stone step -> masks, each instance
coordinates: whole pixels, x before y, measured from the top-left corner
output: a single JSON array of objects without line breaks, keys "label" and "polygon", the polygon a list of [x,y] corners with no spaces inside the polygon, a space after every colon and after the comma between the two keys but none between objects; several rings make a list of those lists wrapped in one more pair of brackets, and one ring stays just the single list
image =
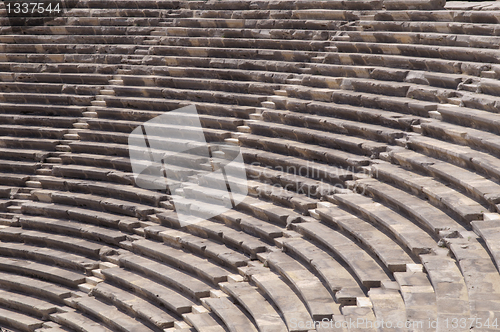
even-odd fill
[{"label": "stone step", "polygon": [[307,222],[303,223],[293,224],[295,230],[313,241],[325,246],[332,252],[339,257],[348,265],[349,265],[363,285],[368,288],[375,287],[379,287],[382,282],[389,279],[386,273],[378,262],[356,244],[348,238],[322,224],[315,222]]},{"label": "stone step", "polygon": [[296,237],[289,237],[291,238],[276,239],[282,243],[284,249],[299,258],[305,263],[309,264],[317,275],[319,275],[323,282],[327,284],[331,292],[335,294],[335,299],[340,303],[344,305],[355,305],[357,297],[365,297],[363,291],[352,273],[339,262],[326,252],[305,239]]},{"label": "stone step", "polygon": [[198,299],[209,296],[211,287],[206,283],[193,277],[186,273],[150,259],[135,255],[129,255],[119,257],[120,264],[127,268],[134,270],[161,281],[161,282],[174,288],[186,295],[194,299]]},{"label": "stone step", "polygon": [[347,232],[362,243],[378,257],[382,260],[385,266],[392,272],[404,272],[407,264],[413,263],[413,259],[401,248],[399,244],[372,225],[337,207],[333,206],[322,207],[315,210],[320,216],[321,220],[327,223],[337,227],[341,230]]},{"label": "stone step", "polygon": [[332,297],[326,288],[319,279],[302,265],[286,254],[281,252],[272,252],[265,256],[265,264],[280,273],[293,287],[295,291],[305,303],[313,320],[318,321],[325,319],[329,320],[332,319],[334,314],[340,314],[339,306],[334,301]]},{"label": "stone step", "polygon": [[101,320],[108,326],[122,331],[133,332],[154,331],[141,323],[135,320],[131,317],[121,312],[115,307],[104,303],[90,297],[75,298],[72,301],[78,309],[97,319]]},{"label": "stone step", "polygon": [[436,208],[426,201],[394,187],[374,179],[357,180],[360,185],[357,189],[359,192],[363,192],[372,196],[404,213],[420,223],[421,227],[428,230],[437,235],[442,236],[451,232],[465,230],[463,223],[457,222],[441,210]]},{"label": "stone step", "polygon": [[303,330],[303,328],[299,328],[297,322],[308,322],[311,318],[305,306],[297,295],[291,290],[287,284],[283,281],[274,273],[259,273],[251,275],[251,278],[260,289],[267,294],[278,308],[283,316],[286,326],[287,324],[288,331],[293,332],[298,332]]},{"label": "stone step", "polygon": [[203,305],[213,311],[224,323],[230,332],[245,331],[254,332],[258,331],[254,324],[238,307],[225,297],[221,297],[219,298],[206,298],[202,300]]},{"label": "stone step", "polygon": [[126,235],[119,231],[107,228],[66,220],[35,216],[37,217],[22,216],[20,220],[21,225],[26,228],[45,232],[49,232],[63,234],[67,236],[71,235],[77,237],[88,239],[95,241],[103,241],[103,242],[116,245],[126,239]]},{"label": "stone step", "polygon": [[143,276],[121,268],[116,267],[112,268],[101,269],[101,272],[104,276],[107,283],[111,283],[127,289],[133,290],[135,294],[142,296],[158,306],[164,307],[173,313],[180,315],[186,313],[191,312],[191,308],[195,303],[174,290]]},{"label": "stone step", "polygon": [[93,296],[112,302],[116,307],[121,309],[128,313],[134,317],[138,317],[158,328],[163,329],[173,327],[176,319],[163,310],[136,296],[126,291],[108,284],[106,283],[99,283],[92,291]]},{"label": "stone step", "polygon": [[2,271],[15,273],[23,275],[32,275],[42,279],[48,280],[52,282],[70,287],[76,287],[81,283],[85,282],[85,276],[82,274],[56,267],[18,258],[14,259],[4,257],[0,263],[0,268]]},{"label": "stone step", "polygon": [[33,331],[38,328],[41,328],[44,322],[40,320],[18,312],[6,309],[0,308],[0,322],[2,325],[23,331]]},{"label": "stone step", "polygon": [[87,317],[82,314],[75,311],[67,311],[69,312],[58,313],[52,314],[50,317],[52,320],[58,323],[62,326],[72,329],[76,329],[83,332],[110,332],[113,331],[99,323]]},{"label": "stone step", "polygon": [[[146,240],[133,241],[132,245],[136,252],[138,252],[172,265],[178,268],[191,272],[208,281],[216,285],[227,280],[227,275],[230,274],[227,270],[212,263],[205,259],[200,258],[192,254],[187,253],[181,250],[173,248],[157,242]],[[200,242],[200,245],[208,245],[208,242]],[[164,236],[161,232],[159,236],[163,237]],[[220,255],[227,255],[227,253],[223,253]]]},{"label": "stone step", "polygon": [[219,284],[221,289],[236,299],[252,316],[260,332],[263,330],[271,332],[284,332],[288,331],[282,319],[272,306],[255,287],[250,286],[247,282],[237,282],[235,283],[223,283]]},{"label": "stone step", "polygon": [[2,243],[0,245],[0,255],[5,256],[16,257],[35,260],[38,262],[43,262],[56,265],[81,272],[88,272],[98,267],[98,262],[85,257],[67,253],[63,251],[55,250],[47,248],[33,246],[21,243]]}]

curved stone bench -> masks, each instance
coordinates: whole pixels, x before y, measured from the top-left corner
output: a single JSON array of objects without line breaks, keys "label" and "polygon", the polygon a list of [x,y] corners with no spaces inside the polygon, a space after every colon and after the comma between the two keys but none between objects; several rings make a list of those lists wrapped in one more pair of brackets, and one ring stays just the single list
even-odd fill
[{"label": "curved stone bench", "polygon": [[106,243],[117,245],[122,241],[126,239],[126,235],[119,231],[77,222],[58,219],[54,219],[45,217],[22,217],[20,221],[23,228],[45,231],[62,234],[75,236],[96,241],[102,241]]},{"label": "curved stone bench", "polygon": [[305,306],[299,298],[282,279],[273,273],[261,273],[263,272],[251,275],[252,281],[263,291],[268,295],[281,312],[283,316],[289,332],[303,331],[303,326],[302,328],[298,326],[298,322],[307,322],[312,319]]},{"label": "curved stone bench", "polygon": [[242,331],[257,332],[258,330],[254,324],[238,307],[225,297],[218,298],[206,298],[202,300],[203,305],[212,310],[224,323],[230,332],[237,332]]},{"label": "curved stone bench", "polygon": [[277,138],[262,138],[257,135],[246,134],[248,135],[243,135],[238,138],[241,143],[244,147],[256,148],[262,150],[284,155],[298,157],[306,159],[318,160],[325,163],[332,164],[338,167],[347,167],[348,169],[355,170],[362,166],[367,166],[369,162],[368,157],[356,155],[351,153],[338,150],[334,150],[324,147],[318,147],[314,145],[299,142],[287,139]]},{"label": "curved stone bench", "polygon": [[494,178],[498,178],[498,172],[496,164],[496,158],[488,154],[474,150],[469,147],[446,142],[428,137],[421,136],[417,137],[413,136],[408,138],[408,146],[412,149],[418,152],[422,152],[428,156],[443,160],[460,167],[472,169],[478,172]]},{"label": "curved stone bench", "polygon": [[328,184],[339,185],[339,188],[343,188],[340,185],[344,183],[347,180],[351,180],[354,172],[350,169],[319,162],[315,161],[311,161],[304,158],[283,155],[278,153],[245,147],[241,148],[241,149],[245,162],[250,165],[257,164],[269,169],[281,171],[289,174],[308,177],[318,181],[325,182]]},{"label": "curved stone bench", "polygon": [[482,36],[478,37],[471,35],[457,35],[450,32],[444,39],[442,33],[432,33],[397,32],[375,31],[371,32],[363,31],[350,31],[345,34],[350,37],[350,41],[357,42],[370,42],[393,43],[420,44],[460,47],[483,48],[489,48],[493,49],[498,48],[500,42],[498,38],[491,36],[487,39]]},{"label": "curved stone bench", "polygon": [[477,62],[453,60],[449,59],[432,58],[418,57],[414,56],[385,54],[381,57],[373,54],[365,53],[360,54],[353,50],[348,51],[350,52],[328,53],[325,58],[325,63],[352,65],[358,64],[364,66],[377,66],[393,68],[417,70],[424,71],[429,69],[435,72],[453,74],[462,74],[476,76],[480,76],[483,71],[490,71],[491,65]]},{"label": "curved stone bench", "polygon": [[[225,268],[219,266],[206,259],[201,258],[191,253],[187,253],[181,249],[176,249],[162,243],[148,240],[140,240],[132,242],[132,247],[134,251],[154,259],[159,260],[183,270],[193,273],[211,283],[215,285],[221,282],[225,282],[230,272]],[[191,247],[197,249],[195,252],[199,254],[201,252],[219,263],[224,262],[230,267],[245,266],[248,259],[244,256],[235,252],[220,245],[192,237],[193,238],[185,240]],[[159,234],[163,237],[163,233]]]},{"label": "curved stone bench", "polygon": [[343,305],[355,305],[358,297],[364,297],[364,293],[362,288],[351,272],[337,261],[333,259],[331,255],[311,242],[301,238],[287,238],[283,239],[277,239],[282,245],[285,250],[298,257],[305,263],[309,264],[312,268],[328,286],[330,291],[334,293],[336,301]]},{"label": "curved stone bench", "polygon": [[294,229],[313,241],[324,246],[339,257],[348,265],[349,265],[363,285],[368,288],[380,286],[381,282],[389,280],[389,278],[379,262],[374,259],[354,242],[345,236],[324,225],[317,222],[309,222],[305,223],[294,224]]},{"label": "curved stone bench", "polygon": [[162,329],[173,327],[176,319],[163,310],[136,296],[124,290],[106,283],[102,282],[92,289],[91,294],[97,298],[101,298],[109,301],[114,304],[117,308],[124,310],[132,316],[139,318],[155,327]]},{"label": "curved stone bench", "polygon": [[66,250],[89,257],[96,258],[100,257],[101,250],[106,249],[106,246],[100,243],[84,239],[70,237],[66,235],[62,235],[51,233],[34,230],[28,230],[17,227],[8,227],[0,229],[0,237],[2,241],[23,242],[27,244],[43,245],[47,247]]},{"label": "curved stone bench", "polygon": [[71,296],[71,291],[69,288],[45,281],[32,278],[16,274],[1,272],[0,275],[0,284],[4,289],[30,295],[57,303],[62,304],[67,297]]},{"label": "curved stone bench", "polygon": [[[265,82],[260,83],[242,81],[198,78],[149,76],[145,77],[137,75],[121,75],[121,78],[126,86],[110,86],[115,91],[115,95],[145,97],[163,97],[166,93],[165,88],[169,88],[195,90],[206,90],[223,91],[240,94],[268,95],[273,93],[273,91],[279,89],[279,85]],[[179,99],[174,94],[171,98]],[[199,120],[203,120],[202,116]]]},{"label": "curved stone bench", "polygon": [[73,305],[79,310],[80,310],[92,317],[95,317],[96,319],[101,321],[106,325],[113,329],[118,329],[122,331],[130,331],[128,332],[136,331],[140,332],[153,331],[153,329],[148,328],[143,324],[118,310],[116,307],[107,304],[90,297],[82,297],[71,300]]},{"label": "curved stone bench", "polygon": [[[421,126],[425,135],[435,138],[443,139],[455,143],[462,144],[499,156],[500,152],[496,145],[497,135],[495,134],[484,131],[455,125],[441,122],[431,122],[427,123],[422,123]],[[490,124],[494,123],[492,118]]]},{"label": "curved stone bench", "polygon": [[288,331],[281,317],[260,292],[254,287],[245,282],[238,282],[236,283],[223,283],[219,284],[222,290],[234,297],[252,316],[255,321],[259,331],[280,332],[284,332]]},{"label": "curved stone bench", "polygon": [[384,264],[391,272],[404,272],[406,269],[406,264],[413,264],[413,259],[403,249],[399,244],[372,225],[334,206],[329,206],[316,209],[316,213],[318,213],[321,220],[332,225],[337,227],[342,231],[348,232],[349,234],[357,239],[373,252]]},{"label": "curved stone bench", "polygon": [[9,308],[9,310],[14,310],[21,313],[36,317],[39,319],[45,320],[49,317],[47,316],[58,311],[58,306],[54,304],[49,302],[45,299],[42,300],[31,295],[29,296],[14,292],[10,290],[0,290],[0,304],[4,307]]},{"label": "curved stone bench", "polygon": [[32,317],[25,314],[20,313],[11,310],[0,308],[0,323],[5,324],[4,326],[6,326],[18,329],[28,332],[33,331],[38,328],[42,327],[43,321]]},{"label": "curved stone bench", "polygon": [[464,231],[466,226],[454,220],[445,213],[436,208],[426,201],[405,192],[394,187],[373,179],[367,179],[360,183],[358,190],[374,197],[379,200],[388,204],[400,211],[406,214],[436,235],[442,236],[450,232]]},{"label": "curved stone bench", "polygon": [[[254,259],[255,259],[257,253],[264,252],[267,250],[268,246],[266,243],[253,236],[241,231],[232,228],[222,224],[207,220],[191,224],[186,226],[186,230],[192,234],[200,237],[213,239],[224,244],[229,247],[235,248],[248,254]],[[152,231],[156,234],[153,236],[159,236],[166,242],[173,246],[184,245],[184,242],[188,241],[189,237],[185,239],[184,236],[189,235],[182,232],[158,226],[152,226]],[[144,232],[148,233],[150,227],[147,227]]]},{"label": "curved stone bench", "polygon": [[193,277],[186,273],[150,259],[136,255],[130,254],[119,257],[119,261],[122,266],[157,280],[166,285],[174,288],[185,295],[194,299],[198,299],[209,296],[212,288],[205,282]]},{"label": "curved stone bench", "polygon": [[419,176],[418,174],[412,173],[385,163],[381,163],[373,165],[373,169],[376,175],[376,178],[382,181],[392,183],[399,187],[425,197],[434,205],[440,208],[443,208],[465,223],[475,220],[483,220],[483,214],[488,210],[485,207],[458,191],[452,190],[447,186],[428,177]]},{"label": "curved stone bench", "polygon": [[472,23],[462,22],[454,22],[454,24],[450,24],[450,22],[422,21],[383,21],[361,20],[358,23],[362,30],[387,31],[423,32],[434,33],[438,32],[442,33],[474,35],[480,35],[493,36],[497,35],[498,25],[493,23],[480,25]]},{"label": "curved stone bench", "polygon": [[[196,331],[201,332],[221,332],[225,331],[224,327],[219,322],[214,319],[214,315],[207,312],[202,312],[200,313],[196,313],[184,314],[183,317],[188,324],[194,327]],[[183,330],[175,330],[175,332],[179,331],[185,331]]]},{"label": "curved stone bench", "polygon": [[50,318],[64,327],[72,329],[76,329],[83,332],[111,332],[112,330],[93,320],[75,311],[69,311],[67,312],[51,314]]},{"label": "curved stone bench", "polygon": [[33,137],[52,140],[58,139],[62,139],[64,135],[68,133],[68,129],[62,128],[56,128],[36,126],[30,126],[16,125],[11,124],[7,125],[0,125],[0,135],[5,136]]},{"label": "curved stone bench", "polygon": [[[123,184],[115,184],[98,181],[82,180],[76,180],[67,179],[63,188],[73,192],[86,193],[103,197],[109,196],[129,201],[136,202],[143,204],[148,204],[154,206],[159,206],[160,202],[168,199],[167,195],[135,187],[130,188]],[[59,178],[48,176],[34,178],[42,182],[42,188],[46,189],[47,194],[50,194],[51,190],[62,189],[58,182]],[[50,201],[49,197],[44,200]],[[32,194],[36,196],[36,191]],[[132,173],[129,177],[133,177]],[[58,192],[54,192],[55,196]]]},{"label": "curved stone bench", "polygon": [[112,268],[102,269],[101,272],[104,276],[107,283],[111,283],[133,292],[140,296],[145,298],[159,307],[163,307],[178,315],[191,312],[191,309],[195,302],[193,302],[176,291],[151,279],[121,268],[116,267]]},{"label": "curved stone bench", "polygon": [[349,120],[345,120],[327,116],[313,115],[298,113],[287,111],[266,109],[262,114],[263,120],[276,123],[276,122],[288,125],[298,126],[301,124],[306,124],[307,128],[341,134],[345,134],[355,136],[362,136],[375,141],[380,141],[394,144],[396,139],[401,138],[405,135],[403,131],[369,123],[360,123],[356,121]]},{"label": "curved stone bench", "polygon": [[331,133],[313,129],[267,122],[263,122],[254,120],[247,123],[251,130],[253,135],[257,135],[283,138],[291,140],[295,140],[309,144],[326,146],[332,149],[337,149],[347,151],[358,154],[368,156],[374,156],[381,152],[385,152],[386,148],[386,144],[371,141],[356,137],[347,137],[344,135]]},{"label": "curved stone bench", "polygon": [[293,288],[299,295],[306,305],[313,320],[320,321],[323,319],[332,319],[335,314],[340,314],[339,305],[335,303],[334,299],[327,289],[318,278],[300,263],[284,253],[274,251],[267,254],[261,254],[262,258],[267,265],[281,274],[284,278],[290,282]]},{"label": "curved stone bench", "polygon": [[[226,266],[229,268],[236,268],[240,266],[245,266],[249,260],[246,256],[239,252],[231,249],[222,244],[216,242],[209,239],[188,234],[174,230],[165,230],[159,233],[165,244],[175,247],[181,247],[188,250],[211,259],[221,265]],[[146,228],[146,233],[149,231]]]},{"label": "curved stone bench", "polygon": [[82,272],[86,272],[88,273],[92,270],[98,267],[98,262],[85,257],[74,254],[67,253],[63,251],[41,247],[37,247],[25,244],[17,243],[2,243],[0,245],[0,254],[3,256],[17,257],[34,260],[38,262],[57,265],[66,268]]},{"label": "curved stone bench", "polygon": [[85,281],[85,275],[78,273],[69,270],[35,262],[28,260],[18,258],[14,259],[4,257],[0,263],[0,269],[3,271],[23,275],[36,277],[36,278],[48,280],[54,283],[74,288]]},{"label": "curved stone bench", "polygon": [[494,205],[498,203],[497,193],[498,184],[488,178],[469,170],[434,158],[428,157],[422,154],[409,150],[401,150],[396,149],[388,153],[395,162],[400,164],[405,167],[426,173],[444,181],[448,182],[459,188],[463,188],[470,195],[486,204],[490,205],[490,208],[496,209]]},{"label": "curved stone bench", "polygon": [[82,116],[82,113],[86,111],[86,107],[78,106],[66,106],[54,105],[32,104],[20,104],[0,103],[0,109],[3,112],[13,114],[18,114],[28,112],[32,114],[47,115],[52,115],[73,116],[78,117]]}]

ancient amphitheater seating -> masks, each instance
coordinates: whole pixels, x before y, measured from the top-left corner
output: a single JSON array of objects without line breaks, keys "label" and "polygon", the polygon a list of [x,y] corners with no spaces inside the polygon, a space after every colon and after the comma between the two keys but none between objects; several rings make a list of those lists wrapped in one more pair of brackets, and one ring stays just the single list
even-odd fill
[{"label": "ancient amphitheater seating", "polygon": [[[65,2],[71,8],[54,19],[45,18],[29,29],[19,26],[23,21],[7,17],[4,1],[0,8],[0,329],[16,331],[52,331],[277,332],[376,331],[384,329],[303,325],[325,318],[339,324],[350,320],[407,322],[478,318],[475,322],[498,319],[500,177],[498,140],[499,8],[495,3],[468,3],[437,0],[394,0],[342,1],[338,0],[260,1],[83,0]],[[162,184],[155,176],[135,177],[130,153],[142,154],[143,148],[129,146],[130,133],[145,122],[173,110],[195,104],[199,116],[178,116],[178,121],[155,129],[174,133],[167,143],[163,137],[148,135],[148,141],[164,147],[149,152],[169,158],[170,186],[157,190],[143,188],[145,183]],[[247,180],[198,172],[228,161],[230,147],[238,145],[245,165],[227,169],[246,171]],[[204,149],[205,145],[191,141],[199,120],[207,143],[218,151],[210,158],[188,153],[164,154],[177,144]],[[231,192],[241,203],[214,216],[212,204],[221,204],[232,187],[249,189],[246,196]],[[185,225],[180,210],[202,221]]]}]

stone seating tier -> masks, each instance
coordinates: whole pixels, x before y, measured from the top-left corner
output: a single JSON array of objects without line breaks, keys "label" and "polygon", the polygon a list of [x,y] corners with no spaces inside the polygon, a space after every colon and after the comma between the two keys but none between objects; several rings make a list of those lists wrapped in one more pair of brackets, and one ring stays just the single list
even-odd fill
[{"label": "stone seating tier", "polygon": [[263,330],[273,332],[284,332],[288,331],[282,319],[271,304],[267,302],[263,295],[255,288],[244,282],[238,283],[225,283],[219,284],[222,290],[238,300],[238,301],[253,317],[259,330]]},{"label": "stone seating tier", "polygon": [[332,229],[318,222],[301,223],[294,224],[294,229],[312,241],[326,247],[338,257],[340,257],[354,272],[362,284],[368,288],[375,287],[379,287],[382,281],[389,280],[389,278],[379,262],[372,257],[349,238]]},{"label": "stone seating tier", "polygon": [[252,281],[255,282],[256,286],[269,296],[275,305],[277,306],[281,313],[289,331],[294,332],[302,331],[302,329],[297,326],[299,324],[293,324],[294,320],[299,321],[307,321],[311,319],[311,317],[307,310],[307,309],[300,299],[288,285],[276,274],[268,272],[254,273],[251,276]]},{"label": "stone seating tier", "polygon": [[372,225],[334,206],[329,206],[326,208],[319,208],[315,210],[320,216],[321,220],[334,226],[354,237],[362,243],[378,257],[391,272],[397,272],[406,271],[406,264],[412,264],[413,260],[400,246],[399,244]]},{"label": "stone seating tier", "polygon": [[[41,26],[23,30],[15,19],[0,18],[0,169],[0,255],[0,324],[17,331],[122,331],[215,332],[230,331],[309,332],[291,322],[325,318],[341,321],[350,319],[417,320],[498,316],[498,213],[499,206],[497,126],[500,67],[498,60],[499,10],[494,4],[467,5],[436,0],[387,0],[207,1],[70,0],[73,10]],[[181,169],[179,164],[207,162],[198,155],[179,155],[170,165],[175,179],[168,191],[143,190],[132,174],[127,134],[147,120],[189,104],[196,105],[208,141],[238,144],[247,165],[249,195],[234,209],[193,225],[184,226],[176,212],[184,208],[202,219],[211,208],[198,202],[220,203],[227,190],[216,175],[201,175]],[[192,126],[184,126],[172,144],[191,138]],[[317,193],[296,193],[302,186]],[[185,195],[173,204],[173,193]],[[243,184],[230,176],[230,186]]]},{"label": "stone seating tier", "polygon": [[327,289],[322,283],[321,280],[300,263],[296,261],[285,253],[277,252],[271,252],[268,254],[262,254],[262,257],[270,268],[277,272],[292,285],[292,287],[305,303],[312,318],[319,321],[325,318],[332,319],[334,314],[340,314],[339,305],[335,303],[334,299]]},{"label": "stone seating tier", "polygon": [[466,226],[465,223],[460,223],[454,220],[441,210],[433,206],[425,200],[421,199],[387,184],[378,181],[374,179],[367,179],[357,181],[358,187],[355,189],[359,192],[363,192],[389,205],[418,222],[422,227],[427,229],[437,235],[442,236],[450,233],[464,231]]},{"label": "stone seating tier", "polygon": [[213,311],[224,323],[227,328],[230,332],[245,331],[254,332],[258,332],[258,330],[254,324],[238,307],[225,297],[220,297],[218,298],[207,298],[202,300],[203,305]]},{"label": "stone seating tier", "polygon": [[43,300],[35,297],[13,292],[10,290],[0,290],[1,297],[0,300],[0,304],[4,307],[9,308],[16,311],[36,317],[40,319],[47,319],[49,314],[54,313],[58,311],[58,306],[54,304],[49,302],[45,299]]},{"label": "stone seating tier", "polygon": [[176,319],[166,312],[139,297],[132,294],[124,290],[103,282],[97,285],[92,291],[91,294],[97,298],[109,301],[119,308],[123,310],[133,317],[139,318],[148,323],[153,327],[163,329],[173,327]]},{"label": "stone seating tier", "polygon": [[43,321],[32,317],[25,314],[20,313],[11,310],[0,308],[0,322],[2,325],[17,329],[24,331],[33,331],[38,328],[42,327]]},{"label": "stone seating tier", "polygon": [[79,313],[75,311],[67,311],[69,312],[58,313],[52,314],[50,317],[52,320],[58,323],[62,326],[72,329],[76,329],[83,332],[111,332],[112,330],[93,320],[84,315]]},{"label": "stone seating tier", "polygon": [[22,242],[29,244],[39,245],[64,250],[95,259],[100,257],[100,253],[105,253],[109,248],[100,243],[89,240],[71,237],[66,235],[62,235],[51,233],[34,230],[24,229],[17,227],[7,227],[0,230],[0,237],[3,241]]},{"label": "stone seating tier", "polygon": [[191,312],[194,302],[182,295],[180,293],[173,289],[144,276],[121,268],[116,267],[101,270],[101,271],[105,278],[106,282],[115,285],[132,292],[137,295],[145,298],[158,306],[165,308],[174,315],[177,314],[179,315]]},{"label": "stone seating tier", "polygon": [[147,327],[143,324],[130,316],[120,311],[115,307],[90,297],[80,297],[72,300],[74,306],[79,310],[100,321],[112,329],[118,329],[122,331],[133,332],[131,331],[144,332],[154,331],[152,329]]},{"label": "stone seating tier", "polygon": [[13,291],[32,296],[35,298],[45,299],[58,304],[63,304],[65,299],[71,296],[71,289],[67,287],[50,282],[30,277],[4,272],[0,272],[0,284],[2,288],[11,291]]},{"label": "stone seating tier", "polygon": [[473,171],[433,158],[424,155],[410,150],[395,149],[388,153],[395,163],[402,165],[403,167],[411,169],[431,175],[449,183],[456,187],[465,191],[476,199],[487,204],[493,209],[498,200],[497,194],[495,194],[498,183]]},{"label": "stone seating tier", "polygon": [[44,262],[48,264],[52,264],[78,271],[88,273],[92,270],[98,268],[98,262],[84,257],[52,249],[34,246],[18,243],[0,243],[0,254],[3,256],[17,257],[34,260],[40,262]]},{"label": "stone seating tier", "polygon": [[210,296],[211,287],[205,282],[191,276],[187,273],[147,258],[141,256],[130,254],[119,257],[120,265],[124,267],[140,273],[159,281],[159,282],[175,289],[184,295],[193,299],[198,300],[203,297]]},{"label": "stone seating tier", "polygon": [[334,294],[336,302],[345,305],[355,305],[357,301],[357,297],[364,297],[364,287],[360,286],[348,267],[344,267],[341,263],[330,258],[333,257],[324,250],[307,240],[297,237],[290,238],[280,239],[276,241],[278,245],[282,245],[286,252],[301,259],[303,263],[310,267],[328,287],[330,291]]},{"label": "stone seating tier", "polygon": [[80,273],[50,265],[38,263],[33,261],[19,258],[9,258],[3,257],[0,263],[0,270],[6,272],[28,276],[32,276],[44,280],[48,280],[51,282],[68,287],[75,288],[81,283],[85,282],[85,275]]}]

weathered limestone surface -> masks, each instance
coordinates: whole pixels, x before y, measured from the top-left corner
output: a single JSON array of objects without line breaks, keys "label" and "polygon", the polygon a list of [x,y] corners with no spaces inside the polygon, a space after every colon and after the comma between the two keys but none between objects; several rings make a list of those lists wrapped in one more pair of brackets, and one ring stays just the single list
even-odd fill
[{"label": "weathered limestone surface", "polygon": [[[339,323],[351,320],[422,321],[475,317],[481,320],[500,318],[498,226],[500,206],[499,130],[500,97],[500,6],[491,2],[464,3],[439,0],[296,0],[228,1],[66,0],[68,10],[54,18],[42,18],[26,30],[22,18],[0,17],[0,326],[17,331],[139,331],[192,332],[253,331],[268,332],[393,331],[384,327],[316,327],[306,324],[325,317]],[[249,182],[218,174],[198,175],[198,168],[205,170],[225,161],[229,148],[210,146],[213,158],[179,152],[179,147],[205,151],[205,142],[192,142],[200,122],[207,142],[240,146]],[[170,124],[154,126],[158,133],[171,132],[169,140],[150,134],[143,142],[163,149],[129,146],[129,133],[158,116],[188,105],[196,105],[199,116],[180,116]],[[161,179],[148,174],[135,178],[130,153],[143,154],[146,167],[151,156],[167,161],[173,185],[158,191],[142,188],[144,183],[160,184]],[[186,227],[176,213],[183,207],[202,219],[213,211],[210,203],[223,202],[229,186],[247,186],[249,194],[236,208]],[[444,327],[417,326],[399,331],[450,331]],[[6,12],[6,2],[0,2],[0,11]],[[174,203],[173,194],[185,196]]]}]

